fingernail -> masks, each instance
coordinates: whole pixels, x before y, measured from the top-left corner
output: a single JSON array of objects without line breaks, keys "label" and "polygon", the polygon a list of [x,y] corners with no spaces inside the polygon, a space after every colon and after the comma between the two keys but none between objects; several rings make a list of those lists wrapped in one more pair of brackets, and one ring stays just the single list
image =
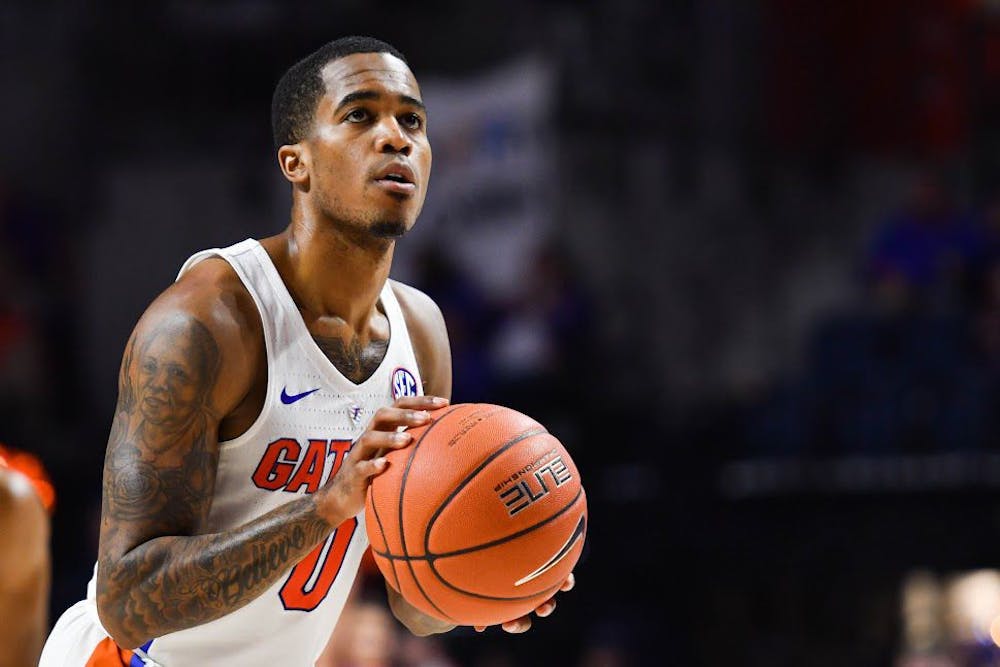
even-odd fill
[{"label": "fingernail", "polygon": [[385,457],[379,457],[374,459],[374,463],[377,468],[383,468],[387,465],[388,461]]},{"label": "fingernail", "polygon": [[426,421],[429,417],[429,413],[426,411],[417,411],[413,413],[412,419],[416,421]]},{"label": "fingernail", "polygon": [[435,405],[442,406],[448,403],[447,399],[440,397],[431,397],[431,402]]},{"label": "fingernail", "polygon": [[404,432],[400,432],[394,434],[392,438],[393,442],[400,444],[408,443],[412,436],[409,434]]}]

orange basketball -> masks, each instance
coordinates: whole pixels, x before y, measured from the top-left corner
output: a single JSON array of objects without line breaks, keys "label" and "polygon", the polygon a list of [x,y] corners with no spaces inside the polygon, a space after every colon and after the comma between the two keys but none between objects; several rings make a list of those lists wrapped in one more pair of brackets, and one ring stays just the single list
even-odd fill
[{"label": "orange basketball", "polygon": [[391,586],[423,613],[460,625],[494,625],[524,616],[556,593],[578,560],[584,544],[587,516],[586,498],[578,470],[560,442],[530,417],[505,407],[488,404],[459,404],[434,412],[430,424],[409,431],[415,436],[410,446],[388,454],[390,466],[372,481],[366,501],[366,522],[375,562]]}]

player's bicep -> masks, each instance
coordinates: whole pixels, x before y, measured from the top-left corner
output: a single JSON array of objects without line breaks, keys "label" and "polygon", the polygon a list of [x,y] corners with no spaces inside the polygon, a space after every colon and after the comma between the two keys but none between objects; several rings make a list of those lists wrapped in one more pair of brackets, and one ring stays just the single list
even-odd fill
[{"label": "player's bicep", "polygon": [[219,418],[216,404],[223,356],[217,335],[204,320],[186,311],[170,310],[161,314],[152,308],[137,326],[126,348],[119,379],[119,397],[106,454],[104,473],[101,546],[102,558],[115,558],[148,539],[164,535],[187,535],[195,531],[206,517],[214,485],[218,453],[217,435]]}]

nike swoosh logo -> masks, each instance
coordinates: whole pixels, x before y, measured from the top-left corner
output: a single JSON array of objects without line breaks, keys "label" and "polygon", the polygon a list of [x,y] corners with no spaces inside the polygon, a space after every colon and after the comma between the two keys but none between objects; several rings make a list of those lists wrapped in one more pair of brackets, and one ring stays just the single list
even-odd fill
[{"label": "nike swoosh logo", "polygon": [[566,556],[568,555],[577,541],[583,539],[586,533],[586,515],[581,517],[576,527],[564,545],[544,564],[534,571],[514,583],[515,586],[520,586],[540,576],[553,567]]},{"label": "nike swoosh logo", "polygon": [[317,388],[293,395],[289,395],[286,390],[288,388],[283,388],[280,397],[282,403],[288,405],[296,402],[306,397],[319,390],[321,388]]}]

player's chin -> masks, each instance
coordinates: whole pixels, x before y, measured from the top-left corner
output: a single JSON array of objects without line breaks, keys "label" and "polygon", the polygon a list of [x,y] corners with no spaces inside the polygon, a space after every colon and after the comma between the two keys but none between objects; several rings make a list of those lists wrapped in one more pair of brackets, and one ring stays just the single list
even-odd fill
[{"label": "player's chin", "polygon": [[372,235],[378,238],[389,239],[394,239],[402,237],[410,228],[406,221],[394,219],[392,220],[384,220],[374,223],[370,228]]}]

